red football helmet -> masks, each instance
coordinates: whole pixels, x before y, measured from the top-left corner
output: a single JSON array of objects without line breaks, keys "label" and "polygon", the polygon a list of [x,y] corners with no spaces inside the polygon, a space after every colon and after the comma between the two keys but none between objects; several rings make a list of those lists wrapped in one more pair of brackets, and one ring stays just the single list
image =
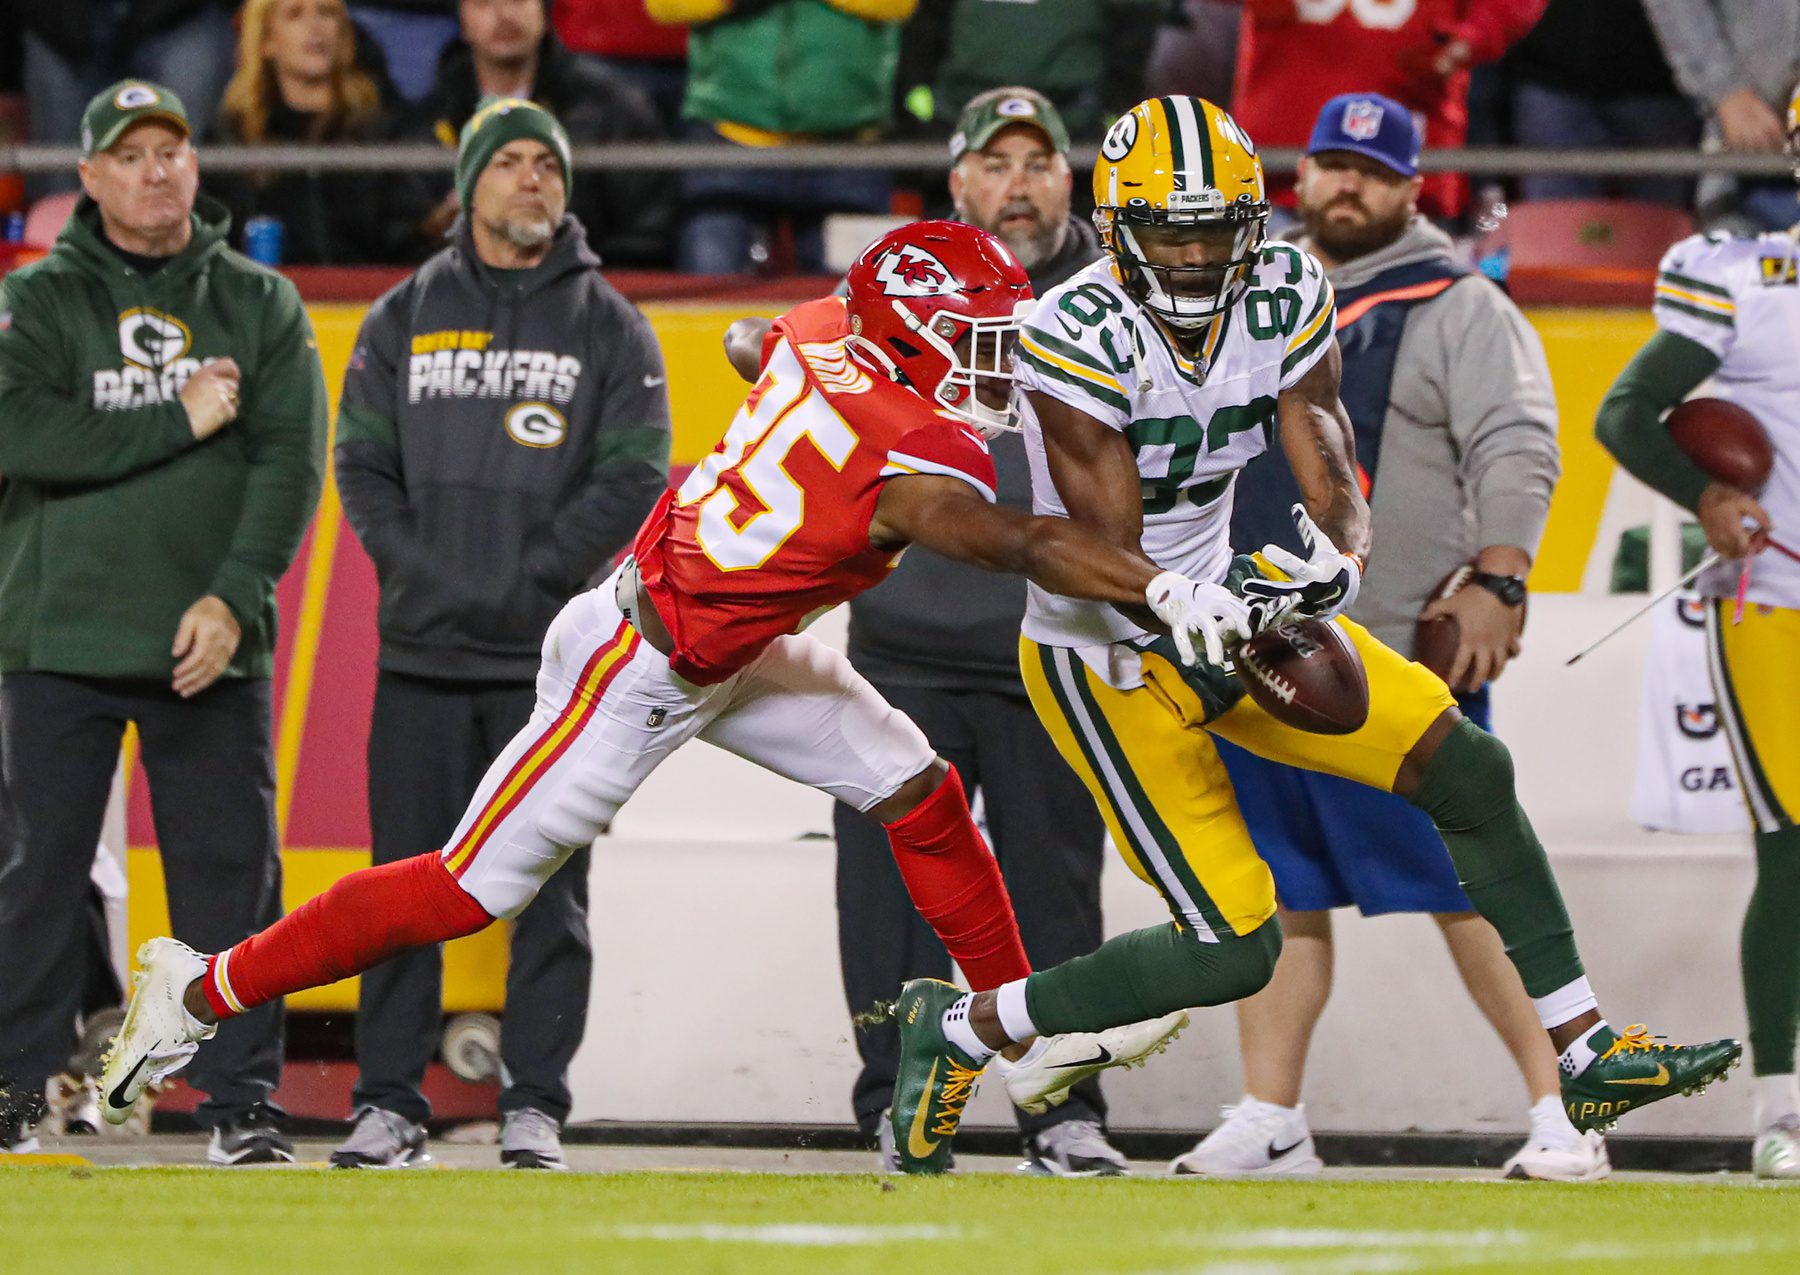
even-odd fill
[{"label": "red football helmet", "polygon": [[[1019,428],[1017,407],[1011,393],[1013,342],[1033,298],[1029,277],[1009,249],[995,237],[961,221],[933,220],[910,224],[891,232],[866,249],[846,275],[852,346],[878,364],[886,373],[987,434]],[[1003,383],[1009,399],[1005,409],[984,404],[976,391],[984,381]]]}]

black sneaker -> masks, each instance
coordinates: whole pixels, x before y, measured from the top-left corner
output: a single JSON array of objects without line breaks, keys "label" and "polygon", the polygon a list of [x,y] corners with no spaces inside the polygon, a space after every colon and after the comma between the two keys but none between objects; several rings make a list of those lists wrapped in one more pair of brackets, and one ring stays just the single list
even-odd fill
[{"label": "black sneaker", "polygon": [[214,1128],[208,1151],[208,1162],[228,1166],[294,1162],[293,1144],[283,1131],[277,1114],[266,1106],[256,1106],[230,1117]]}]

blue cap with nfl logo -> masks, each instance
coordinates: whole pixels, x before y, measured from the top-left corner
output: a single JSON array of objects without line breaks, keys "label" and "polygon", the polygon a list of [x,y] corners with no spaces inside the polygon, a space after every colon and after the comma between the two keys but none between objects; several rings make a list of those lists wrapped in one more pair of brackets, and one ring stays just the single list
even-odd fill
[{"label": "blue cap with nfl logo", "polygon": [[1397,101],[1375,93],[1343,94],[1331,99],[1323,106],[1306,149],[1307,156],[1326,151],[1348,151],[1363,155],[1408,178],[1417,175],[1421,141],[1410,110]]}]

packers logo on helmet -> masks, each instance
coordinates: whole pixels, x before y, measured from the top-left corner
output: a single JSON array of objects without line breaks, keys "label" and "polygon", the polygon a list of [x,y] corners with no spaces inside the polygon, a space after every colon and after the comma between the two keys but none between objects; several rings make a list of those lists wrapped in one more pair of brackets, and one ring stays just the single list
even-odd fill
[{"label": "packers logo on helmet", "polygon": [[1211,102],[1185,95],[1145,100],[1115,122],[1104,137],[1094,172],[1095,224],[1121,282],[1136,301],[1171,326],[1191,333],[1213,325],[1246,293],[1249,272],[1263,243],[1270,211],[1261,164],[1251,140],[1229,114]]}]

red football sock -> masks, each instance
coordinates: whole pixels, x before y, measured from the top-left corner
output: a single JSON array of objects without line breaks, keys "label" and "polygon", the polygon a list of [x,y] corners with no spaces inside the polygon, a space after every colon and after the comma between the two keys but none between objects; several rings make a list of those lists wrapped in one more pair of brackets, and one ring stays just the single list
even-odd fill
[{"label": "red football sock", "polygon": [[963,786],[954,766],[939,787],[909,814],[886,826],[895,859],[915,907],[933,928],[976,992],[1026,977],[1031,971],[998,865],[974,825]]},{"label": "red football sock", "polygon": [[358,974],[410,947],[458,938],[479,931],[494,920],[448,873],[439,854],[429,853],[352,873],[268,928],[209,960],[202,986],[211,1009],[223,1020],[279,997]]}]

